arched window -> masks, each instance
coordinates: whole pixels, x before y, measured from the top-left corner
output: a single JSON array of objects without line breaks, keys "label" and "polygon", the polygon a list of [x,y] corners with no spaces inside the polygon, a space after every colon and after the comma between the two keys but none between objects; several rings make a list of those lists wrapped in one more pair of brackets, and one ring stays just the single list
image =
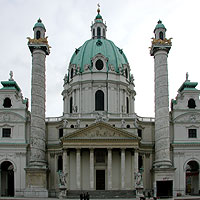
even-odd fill
[{"label": "arched window", "polygon": [[95,110],[98,111],[103,111],[104,109],[104,95],[103,91],[99,90],[95,93]]},{"label": "arched window", "polygon": [[59,157],[58,155],[58,159],[57,162],[58,160],[57,165],[58,163],[57,167],[57,171],[62,171],[63,169],[63,160],[61,154]]},{"label": "arched window", "polygon": [[163,40],[164,39],[163,35],[164,36],[162,31],[160,32],[159,33],[159,39]]},{"label": "arched window", "polygon": [[70,98],[70,113],[72,113],[73,102],[73,98],[71,96]]},{"label": "arched window", "polygon": [[101,35],[101,28],[99,26],[97,29],[97,38],[100,39]]},{"label": "arched window", "polygon": [[70,127],[70,128],[74,128],[74,127],[73,123]]},{"label": "arched window", "polygon": [[95,64],[97,70],[102,70],[104,66],[104,64],[102,60],[98,59]]},{"label": "arched window", "polygon": [[128,77],[128,71],[126,67],[125,71],[125,75],[127,79]]},{"label": "arched window", "polygon": [[40,31],[37,31],[36,34],[36,39],[38,39],[42,36],[41,35]]},{"label": "arched window", "polygon": [[130,128],[130,127],[129,123],[126,127],[126,128]]},{"label": "arched window", "polygon": [[95,29],[93,29],[93,37],[95,37]]},{"label": "arched window", "polygon": [[7,97],[7,98],[4,99],[3,107],[4,106],[6,108],[10,108],[12,106],[11,101],[11,99]]},{"label": "arched window", "polygon": [[71,80],[73,78],[74,70],[75,69],[71,68]]},{"label": "arched window", "polygon": [[105,37],[105,29],[103,29],[103,37]]},{"label": "arched window", "polygon": [[126,97],[126,103],[127,113],[129,113],[129,99],[130,98]]},{"label": "arched window", "polygon": [[189,98],[188,104],[188,108],[195,108],[196,106],[195,100],[191,98],[190,100]]}]

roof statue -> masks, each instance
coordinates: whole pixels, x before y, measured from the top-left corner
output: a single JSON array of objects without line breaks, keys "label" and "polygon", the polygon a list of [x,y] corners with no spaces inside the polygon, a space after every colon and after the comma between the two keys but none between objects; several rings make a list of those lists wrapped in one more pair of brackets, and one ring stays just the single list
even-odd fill
[{"label": "roof statue", "polygon": [[13,76],[13,71],[10,71],[9,75],[10,75],[9,81],[14,81]]},{"label": "roof statue", "polygon": [[187,71],[186,76],[186,81],[188,81],[189,75]]}]

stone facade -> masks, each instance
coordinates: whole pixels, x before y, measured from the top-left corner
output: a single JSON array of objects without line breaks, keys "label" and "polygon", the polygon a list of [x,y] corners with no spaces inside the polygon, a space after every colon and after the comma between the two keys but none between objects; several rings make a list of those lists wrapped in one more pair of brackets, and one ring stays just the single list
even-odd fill
[{"label": "stone facade", "polygon": [[45,118],[45,57],[50,53],[47,39],[44,34],[46,30],[40,18],[34,27],[34,39],[29,38],[28,46],[32,54],[32,71],[31,114],[28,110],[28,100],[23,98],[19,87],[13,78],[13,73],[10,73],[10,80],[1,82],[3,86],[0,90],[0,164],[1,168],[0,185],[0,196],[17,196],[36,197],[58,196],[60,184],[58,171],[62,171],[65,177],[67,191],[88,191],[92,192],[97,190],[112,191],[135,191],[138,186],[136,179],[136,174],[142,174],[142,187],[146,193],[150,192],[155,196],[167,196],[191,194],[197,194],[199,190],[199,169],[200,159],[199,155],[200,107],[199,92],[196,88],[197,83],[188,81],[188,74],[186,80],[180,88],[176,99],[171,101],[171,109],[169,113],[167,59],[171,44],[171,39],[166,39],[166,29],[160,20],[154,30],[155,36],[152,42],[151,53],[155,62],[155,118],[140,117],[135,113],[134,102],[136,95],[133,76],[130,71],[130,67],[122,49],[115,46],[113,42],[106,39],[106,28],[99,10],[91,29],[92,39],[85,42],[83,46],[75,51],[70,62],[67,73],[64,78],[64,86],[62,94],[64,106],[62,117]]}]

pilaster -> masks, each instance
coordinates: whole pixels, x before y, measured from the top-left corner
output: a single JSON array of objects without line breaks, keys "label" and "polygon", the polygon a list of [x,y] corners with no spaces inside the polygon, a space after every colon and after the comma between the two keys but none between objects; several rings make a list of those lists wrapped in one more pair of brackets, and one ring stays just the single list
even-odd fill
[{"label": "pilaster", "polygon": [[112,149],[108,149],[108,190],[112,190]]},{"label": "pilaster", "polygon": [[125,149],[121,149],[121,188],[122,190],[125,189]]},{"label": "pilaster", "polygon": [[90,189],[93,190],[94,190],[94,149],[90,149]]},{"label": "pilaster", "polygon": [[80,149],[76,149],[76,176],[77,190],[80,190],[81,188],[81,158]]}]

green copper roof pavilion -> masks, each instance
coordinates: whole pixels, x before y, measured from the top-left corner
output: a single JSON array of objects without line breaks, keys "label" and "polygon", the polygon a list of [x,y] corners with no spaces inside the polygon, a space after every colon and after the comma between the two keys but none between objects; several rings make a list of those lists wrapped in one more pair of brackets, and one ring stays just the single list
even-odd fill
[{"label": "green copper roof pavilion", "polygon": [[44,24],[43,24],[41,19],[39,18],[37,22],[34,26],[33,29],[37,27],[41,27],[45,29],[46,31]]},{"label": "green copper roof pavilion", "polygon": [[157,23],[157,24],[154,30],[154,32],[156,28],[157,29],[162,28],[166,30],[165,26],[163,25],[161,20],[160,19]]},{"label": "green copper roof pavilion", "polygon": [[16,82],[17,81],[11,80],[13,81],[10,80],[8,81],[2,81],[1,83],[3,86],[4,87],[0,89],[3,90],[17,90],[19,93],[21,90]]},{"label": "green copper roof pavilion", "polygon": [[190,82],[190,80],[186,80],[181,86],[178,91],[181,92],[187,90],[197,90],[195,87],[199,84],[196,82]]}]

